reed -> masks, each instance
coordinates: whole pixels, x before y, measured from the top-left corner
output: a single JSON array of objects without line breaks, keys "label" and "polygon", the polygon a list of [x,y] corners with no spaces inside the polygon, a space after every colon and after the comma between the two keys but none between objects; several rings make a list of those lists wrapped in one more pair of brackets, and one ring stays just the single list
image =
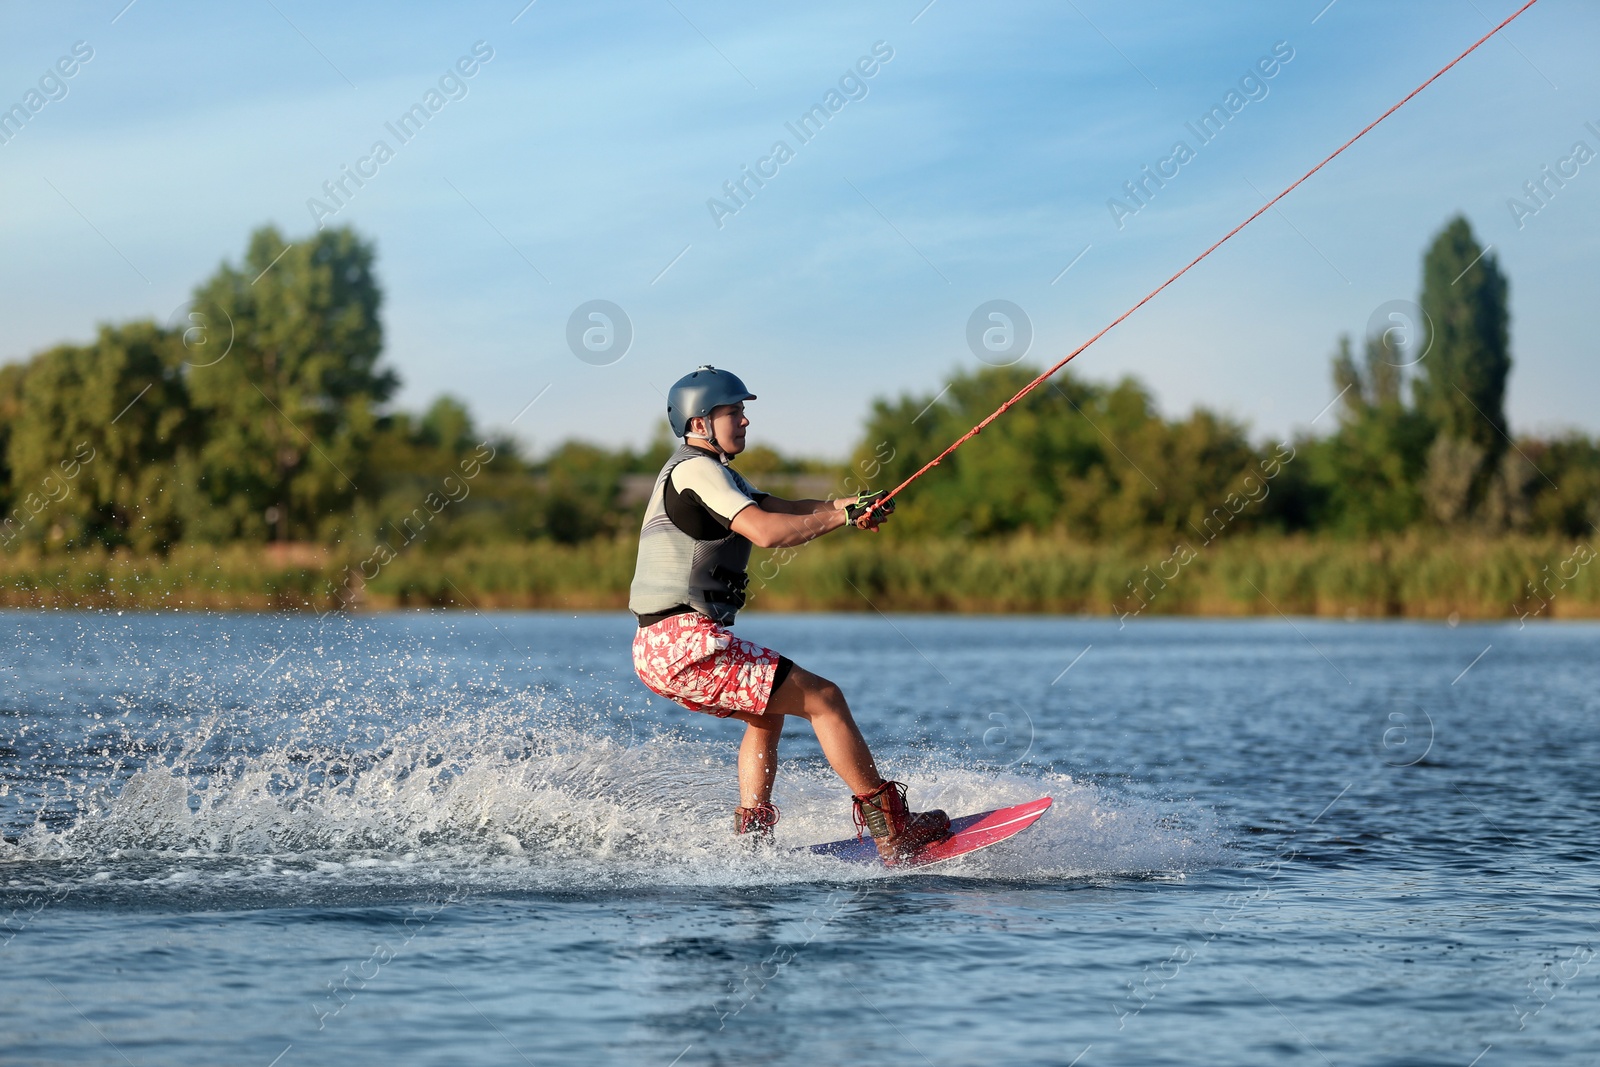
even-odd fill
[{"label": "reed", "polygon": [[779,566],[780,555],[755,564],[751,605],[774,610],[862,610],[1154,615],[1272,615],[1277,614],[1492,618],[1517,617],[1560,618],[1600,616],[1600,565],[1582,562],[1594,554],[1587,546],[1546,539],[1454,537],[1446,540],[1413,535],[1369,542],[1313,538],[1258,537],[1221,540],[1210,546],[1141,550],[1025,536],[990,542],[947,540],[899,543],[889,552],[865,541],[824,542],[802,548]]},{"label": "reed", "polygon": [[[1429,537],[1415,534],[1368,542],[1299,537],[1242,537],[1175,549],[1077,543],[1058,538],[1023,535],[1001,540],[909,540],[840,536],[787,552],[757,552],[752,564],[750,606],[753,610],[1109,614],[1137,617],[1184,614],[1457,617],[1471,619],[1600,617],[1600,563],[1589,546],[1538,538]],[[621,609],[633,570],[634,541],[622,538],[569,545],[536,542],[476,546],[443,553],[404,551],[388,562],[349,558],[311,546],[183,546],[162,557],[90,550],[71,554],[0,554],[0,605],[24,607],[216,610],[374,610],[436,606],[482,609]]]}]

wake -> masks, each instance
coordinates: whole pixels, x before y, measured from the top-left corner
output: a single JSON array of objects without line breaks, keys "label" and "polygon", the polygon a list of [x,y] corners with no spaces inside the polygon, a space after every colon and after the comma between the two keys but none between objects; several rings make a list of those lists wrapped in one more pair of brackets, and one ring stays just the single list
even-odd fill
[{"label": "wake", "polygon": [[[576,725],[571,716],[503,706],[396,727],[374,742],[309,743],[303,734],[276,744],[236,742],[219,754],[221,730],[202,738],[199,755],[156,756],[85,793],[64,826],[37,822],[0,847],[0,872],[10,871],[10,885],[67,881],[117,885],[159,895],[161,888],[294,894],[308,888],[412,890],[448,885],[476,892],[539,890],[587,891],[669,886],[737,887],[906,876],[788,850],[855,834],[846,792],[825,766],[804,759],[783,762],[775,798],[784,813],[770,850],[731,834],[731,812],[737,800],[732,746],[663,732],[643,739],[612,736],[599,721]],[[937,877],[1035,881],[1175,875],[1225,864],[1228,843],[1209,812],[1128,795],[1062,774],[991,770],[927,755],[893,764],[921,806],[938,806],[957,816],[1052,795],[1056,804],[1039,823],[1010,842],[938,867]]]}]

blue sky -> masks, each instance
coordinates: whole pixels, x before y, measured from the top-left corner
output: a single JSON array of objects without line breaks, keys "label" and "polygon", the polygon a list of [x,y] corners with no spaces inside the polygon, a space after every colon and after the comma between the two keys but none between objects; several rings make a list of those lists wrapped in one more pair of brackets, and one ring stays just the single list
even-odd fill
[{"label": "blue sky", "polygon": [[[99,322],[168,317],[223,259],[239,260],[251,229],[272,222],[294,240],[317,226],[307,202],[384,138],[394,153],[333,217],[377,242],[389,360],[405,380],[400,403],[416,408],[448,390],[540,451],[570,435],[614,445],[648,439],[671,381],[703,361],[737,370],[755,390],[753,439],[816,455],[845,455],[874,396],[933,392],[951,371],[980,365],[964,338],[974,308],[996,298],[1020,305],[1034,326],[1029,362],[1046,365],[1072,349],[1520,5],[1508,0],[1175,3],[921,1],[833,5],[650,0],[628,3],[317,4],[302,0],[177,5],[150,0],[34,5],[0,5],[0,108],[18,102],[80,40],[94,54],[0,151],[0,360],[17,360],[58,341],[88,339]],[[1306,427],[1332,397],[1327,360],[1339,332],[1360,333],[1381,304],[1416,297],[1421,249],[1451,214],[1464,211],[1511,278],[1514,364],[1507,408],[1518,431],[1599,430],[1593,301],[1600,280],[1600,160],[1586,165],[1519,227],[1506,202],[1581,140],[1600,153],[1600,7],[1577,0],[1544,0],[1074,363],[1095,380],[1138,375],[1170,415],[1203,404],[1246,421],[1261,439]],[[621,306],[635,335],[621,360],[596,366],[568,350],[568,318],[595,298]],[[1186,130],[1280,42],[1294,53],[1207,145]],[[494,52],[406,144],[385,131],[481,40]],[[1119,230],[1106,203],[1182,138],[1195,153]],[[878,44],[891,53],[807,144],[787,129]],[[793,154],[720,228],[706,202],[783,140]]]}]

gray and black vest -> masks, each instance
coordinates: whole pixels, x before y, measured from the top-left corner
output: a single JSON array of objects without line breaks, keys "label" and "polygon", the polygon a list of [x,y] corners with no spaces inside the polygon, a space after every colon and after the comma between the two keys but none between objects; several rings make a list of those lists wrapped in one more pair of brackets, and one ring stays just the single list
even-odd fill
[{"label": "gray and black vest", "polygon": [[[654,616],[688,606],[723,626],[731,626],[745,599],[752,542],[720,524],[692,494],[679,491],[668,481],[674,469],[689,458],[717,458],[701,448],[685,444],[666,462],[655,483],[641,529],[636,570],[630,589],[629,610],[639,616]],[[725,467],[737,488],[758,502],[763,496],[736,471]]]}]

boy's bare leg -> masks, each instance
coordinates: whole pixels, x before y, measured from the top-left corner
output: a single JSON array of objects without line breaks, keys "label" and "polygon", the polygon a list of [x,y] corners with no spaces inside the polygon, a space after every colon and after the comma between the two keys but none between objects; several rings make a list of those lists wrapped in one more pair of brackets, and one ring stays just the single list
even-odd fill
[{"label": "boy's bare leg", "polygon": [[780,715],[764,716],[746,718],[746,730],[739,750],[738,771],[740,791],[740,806],[748,808],[770,803],[777,767],[778,745],[785,719]]},{"label": "boy's bare leg", "polygon": [[[763,720],[780,721],[782,717],[792,715],[809,721],[832,768],[854,794],[866,795],[883,784],[870,751],[837,685],[795,665],[784,682],[771,696],[766,712],[762,715],[739,713],[733,716],[751,727],[761,726]],[[751,731],[747,729],[740,760],[741,795],[748,801],[745,772],[745,754],[752,742]],[[773,753],[780,728],[764,732],[770,734]],[[772,756],[764,766],[776,769]]]}]

